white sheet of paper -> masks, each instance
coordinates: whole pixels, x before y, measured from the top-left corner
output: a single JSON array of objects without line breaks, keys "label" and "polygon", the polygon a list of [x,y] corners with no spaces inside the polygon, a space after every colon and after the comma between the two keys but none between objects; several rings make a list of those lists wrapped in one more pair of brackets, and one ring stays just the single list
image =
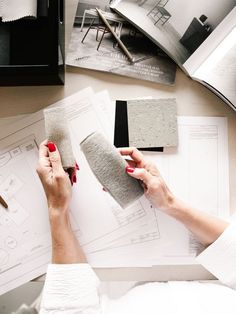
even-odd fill
[{"label": "white sheet of paper", "polygon": [[[44,127],[42,119],[42,112],[24,117],[15,117],[7,119],[9,121],[0,124],[0,193],[6,200],[9,206],[8,211],[0,206],[0,283],[0,295],[45,273],[47,266],[51,258],[51,240],[48,216],[47,204],[44,191],[35,170],[38,162],[38,149],[36,143],[40,143],[44,138]],[[78,100],[90,97],[93,93],[92,89],[87,89],[75,95]],[[73,229],[78,233],[78,229],[72,220]]]},{"label": "white sheet of paper", "polygon": [[[10,156],[5,163],[0,164],[0,193],[8,204],[8,209],[0,208],[0,279],[0,294],[14,288],[19,285],[32,279],[32,274],[37,276],[46,270],[46,262],[50,260],[50,230],[47,215],[47,204],[41,184],[35,170],[31,169],[36,167],[38,160],[38,151],[34,137],[29,137],[21,141],[17,141],[11,144],[9,140],[5,141],[7,147],[3,152],[3,141],[0,141],[1,152],[1,156],[5,154]],[[14,155],[10,155],[10,151],[18,151],[19,153]],[[42,260],[44,260],[44,266],[42,269]]]},{"label": "white sheet of paper", "polygon": [[26,115],[28,114],[21,114],[23,115],[12,116],[8,117],[0,118],[0,126],[2,129],[2,127],[16,122],[28,116]]},{"label": "white sheet of paper", "polygon": [[[228,162],[228,153],[227,120],[224,118],[202,117],[178,117],[179,143],[178,151],[168,149],[163,153],[144,153],[157,165],[170,188],[177,196],[193,206],[214,215],[227,219],[229,216],[229,185]],[[192,264],[196,263],[194,258],[201,247],[194,237],[187,231],[185,227],[173,219],[157,210],[157,224],[152,227],[148,232],[159,232],[159,239],[149,239],[150,248],[149,251],[145,238],[145,227],[112,242],[107,246],[89,255],[92,265],[102,267],[102,261],[109,261],[109,266],[105,263],[103,267],[117,267],[132,265],[132,261],[137,266],[137,256],[145,249],[148,255],[144,255],[138,265],[143,263],[143,267],[149,263],[153,265],[159,264]],[[136,246],[134,252],[131,248],[135,241]]]},{"label": "white sheet of paper", "polygon": [[[90,252],[109,241],[116,239],[121,236],[126,234],[132,230],[136,230],[146,222],[148,215],[143,204],[139,202],[131,206],[124,211],[108,194],[102,191],[102,187],[93,174],[78,144],[87,136],[94,131],[101,131],[107,138],[111,140],[112,136],[110,129],[111,125],[109,120],[102,114],[101,108],[110,103],[110,101],[106,92],[101,92],[90,100],[80,103],[80,107],[76,106],[70,106],[69,116],[72,139],[72,144],[75,149],[74,151],[77,161],[80,166],[79,179],[74,189],[72,204],[72,209],[80,227],[80,242],[83,246],[86,253]],[[77,208],[78,203],[81,207],[85,209],[89,208],[91,210],[80,210],[76,213],[73,208]],[[97,218],[104,223],[97,225]],[[92,191],[93,197],[90,196]]]},{"label": "white sheet of paper", "polygon": [[[173,149],[167,149],[164,154],[160,153],[146,154],[149,158],[153,158],[159,168],[162,164],[163,173],[167,173],[166,178],[166,182],[176,182],[172,189],[177,193],[181,192],[183,199],[201,209],[204,205],[204,210],[227,219],[229,211],[228,161],[227,134],[227,119],[219,118],[191,117],[179,117],[178,120],[181,142],[178,149],[178,152]],[[95,248],[93,252],[99,252],[103,250],[125,246],[127,248],[133,243],[139,244],[142,250],[146,241],[153,241],[157,239],[157,235],[161,237],[167,248],[167,259],[162,253],[162,258],[153,263],[161,264],[176,263],[195,263],[194,258],[195,254],[203,248],[194,237],[180,224],[158,211],[157,216],[158,216],[157,223],[150,216],[148,222],[137,230],[128,234],[109,243],[104,241],[101,243],[94,241]],[[111,119],[112,130],[114,127],[115,103],[110,104],[108,101],[107,106],[100,107],[106,117]],[[196,169],[196,181],[195,186],[193,186],[194,176],[191,176],[191,182],[188,182],[188,171],[192,172],[189,168]],[[122,259],[116,259],[114,267],[125,266],[124,254],[120,254]],[[166,227],[162,230],[176,230],[172,235],[168,234],[164,237],[165,232],[160,233],[164,225]],[[221,182],[219,194],[213,184],[218,181]],[[187,198],[183,191],[188,191],[186,185],[192,188]],[[114,252],[107,256],[103,256],[103,260],[110,260]],[[201,178],[200,173],[205,175],[204,181],[205,185],[201,185]],[[188,169],[183,167],[188,159],[191,161]],[[198,172],[199,164],[205,167],[204,171]],[[199,193],[201,196],[199,202],[195,204],[195,199],[198,199]],[[220,164],[212,163],[214,159],[219,160]],[[220,205],[213,201],[221,198]],[[177,244],[175,240],[176,235],[180,238]],[[96,266],[96,254],[94,254],[94,262]],[[202,189],[197,189],[199,184]],[[189,134],[187,139],[185,134]],[[151,250],[151,254],[156,251]],[[204,158],[205,154],[208,158]]]}]

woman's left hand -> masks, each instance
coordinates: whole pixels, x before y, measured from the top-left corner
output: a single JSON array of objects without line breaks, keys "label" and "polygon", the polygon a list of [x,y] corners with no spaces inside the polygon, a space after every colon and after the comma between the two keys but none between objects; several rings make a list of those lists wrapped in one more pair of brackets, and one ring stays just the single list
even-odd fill
[{"label": "woman's left hand", "polygon": [[68,174],[64,170],[61,163],[61,159],[60,154],[55,144],[51,142],[44,141],[40,144],[39,153],[39,164],[38,162],[37,172],[44,188],[48,203],[49,213],[57,213],[61,214],[67,212],[70,204],[72,194],[71,183]]}]

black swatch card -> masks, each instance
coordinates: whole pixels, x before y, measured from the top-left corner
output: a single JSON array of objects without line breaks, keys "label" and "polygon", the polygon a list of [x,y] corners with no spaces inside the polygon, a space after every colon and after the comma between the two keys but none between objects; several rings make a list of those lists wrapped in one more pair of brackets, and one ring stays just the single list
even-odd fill
[{"label": "black swatch card", "polygon": [[[118,100],[116,102],[115,121],[114,140],[114,144],[117,148],[122,147],[129,147],[129,140],[128,123],[127,102],[128,101],[124,101]],[[148,148],[138,147],[139,150],[146,151],[150,151],[163,152],[163,147],[154,147]]]}]

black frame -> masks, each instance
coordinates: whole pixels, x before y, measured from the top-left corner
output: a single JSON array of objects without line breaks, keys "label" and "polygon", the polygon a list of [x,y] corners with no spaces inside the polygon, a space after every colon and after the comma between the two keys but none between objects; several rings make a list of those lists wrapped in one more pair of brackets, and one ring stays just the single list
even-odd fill
[{"label": "black frame", "polygon": [[[0,65],[0,85],[3,86],[40,85],[64,85],[65,59],[65,55],[64,51],[65,47],[65,35],[64,12],[65,14],[64,0],[49,0],[48,17],[39,17],[36,19],[23,19],[9,23],[11,29],[18,31],[18,29],[24,30],[24,27],[30,27],[36,31],[34,44],[36,45],[35,51],[38,52],[38,56],[44,54],[46,62],[42,62],[42,64],[32,64],[26,65],[22,64],[12,65]],[[59,53],[59,49],[61,53],[61,57]],[[37,59],[37,54],[35,58]]]}]

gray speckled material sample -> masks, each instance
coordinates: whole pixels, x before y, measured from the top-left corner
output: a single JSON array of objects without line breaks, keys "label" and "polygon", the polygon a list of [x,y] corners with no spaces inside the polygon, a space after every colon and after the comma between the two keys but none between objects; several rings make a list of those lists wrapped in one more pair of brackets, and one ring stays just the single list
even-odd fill
[{"label": "gray speckled material sample", "polygon": [[128,125],[129,135],[129,146],[133,146],[141,148],[159,147],[178,146],[177,112],[177,105],[175,99],[171,99],[163,99],[129,100],[127,102]]},{"label": "gray speckled material sample", "polygon": [[131,204],[143,195],[144,191],[139,182],[139,181],[131,177],[127,174],[125,170],[127,163],[122,157],[114,145],[110,144],[102,134],[96,132],[91,134],[80,144],[83,152],[86,158],[91,169],[96,177],[102,185],[111,195],[119,204],[123,208],[125,208]]},{"label": "gray speckled material sample", "polygon": [[63,168],[70,168],[75,166],[75,159],[73,153],[70,137],[69,129],[66,117],[66,111],[64,107],[55,107],[49,108],[44,110],[45,126],[46,136],[48,140],[53,142],[56,144],[61,156],[62,164]]}]

